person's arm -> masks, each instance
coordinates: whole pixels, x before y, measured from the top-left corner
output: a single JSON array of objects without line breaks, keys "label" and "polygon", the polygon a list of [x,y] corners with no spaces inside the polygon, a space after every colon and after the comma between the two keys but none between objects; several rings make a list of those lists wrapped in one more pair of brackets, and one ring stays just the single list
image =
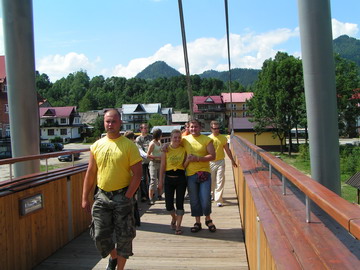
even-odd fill
[{"label": "person's arm", "polygon": [[229,148],[227,143],[224,145],[224,149],[227,155],[230,159],[232,163],[232,165],[233,167],[237,167],[237,165],[234,160],[230,149]]},{"label": "person's arm", "polygon": [[166,153],[164,152],[162,152],[161,157],[161,161],[159,175],[159,180],[158,189],[159,187],[160,191],[162,191],[164,182],[164,178],[166,167]]},{"label": "person's arm", "polygon": [[190,160],[188,158],[188,156],[186,152],[185,154],[183,164],[184,168],[187,168],[188,164],[189,166]]},{"label": "person's arm", "polygon": [[125,195],[128,198],[132,198],[137,190],[140,184],[141,179],[142,175],[142,162],[140,161],[130,167],[130,169],[132,173],[132,177],[130,181],[130,184]]},{"label": "person's arm", "polygon": [[203,157],[190,154],[187,159],[188,160],[191,162],[205,162],[214,160],[216,156],[215,149],[213,143],[213,141],[211,141],[206,147],[208,154],[204,156]]},{"label": "person's arm", "polygon": [[155,145],[156,144],[152,141],[151,141],[148,149],[146,157],[152,160],[155,158],[153,157],[155,156],[151,155],[154,149]]},{"label": "person's arm", "polygon": [[91,212],[91,207],[89,199],[89,195],[94,185],[97,174],[97,170],[98,170],[96,162],[94,157],[92,153],[90,151],[90,157],[88,166],[84,181],[82,197],[82,206],[86,211]]}]

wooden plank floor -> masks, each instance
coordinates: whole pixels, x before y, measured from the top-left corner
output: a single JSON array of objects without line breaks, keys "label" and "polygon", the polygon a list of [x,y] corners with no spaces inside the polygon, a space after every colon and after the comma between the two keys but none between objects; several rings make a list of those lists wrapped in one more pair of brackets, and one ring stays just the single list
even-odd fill
[{"label": "wooden plank floor", "polygon": [[[151,207],[145,204],[140,204],[141,210],[141,225],[137,230],[137,236],[134,241],[133,248],[134,255],[127,261],[126,269],[165,269],[169,270],[176,269],[219,269],[223,270],[238,269],[248,269],[246,252],[237,203],[230,160],[226,158],[226,181],[224,195],[224,207],[218,207],[213,202],[212,216],[218,232],[212,233],[205,229],[197,233],[190,233],[190,227],[194,224],[194,219],[190,214],[189,201],[186,201],[183,222],[183,235],[176,235],[170,228],[170,218],[165,209],[165,201],[159,201]],[[107,259],[101,259],[87,231],[80,236],[61,249],[35,268],[37,270],[49,269],[53,270],[92,269],[106,269]],[[202,217],[203,228],[206,226]]]}]

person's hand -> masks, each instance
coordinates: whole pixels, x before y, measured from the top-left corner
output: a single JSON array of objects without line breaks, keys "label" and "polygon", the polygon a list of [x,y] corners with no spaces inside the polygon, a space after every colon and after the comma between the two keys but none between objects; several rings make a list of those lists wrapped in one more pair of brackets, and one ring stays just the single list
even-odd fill
[{"label": "person's hand", "polygon": [[191,154],[189,155],[188,155],[187,159],[189,160],[187,161],[193,162],[197,162],[199,158],[200,157]]},{"label": "person's hand", "polygon": [[82,208],[89,213],[91,213],[91,205],[88,199],[83,199],[82,202]]},{"label": "person's hand", "polygon": [[158,188],[160,192],[161,195],[163,189],[163,185],[162,180],[160,183],[159,181]]},{"label": "person's hand", "polygon": [[161,145],[161,152],[168,152],[168,148],[170,144],[171,143],[165,143]]}]

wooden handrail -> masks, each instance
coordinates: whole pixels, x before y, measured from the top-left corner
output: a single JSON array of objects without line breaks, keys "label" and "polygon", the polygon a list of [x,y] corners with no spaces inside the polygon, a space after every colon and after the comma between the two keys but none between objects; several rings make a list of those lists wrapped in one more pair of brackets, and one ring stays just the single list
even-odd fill
[{"label": "wooden handrail", "polygon": [[293,184],[329,215],[343,227],[352,235],[358,239],[360,239],[360,207],[347,201],[335,193],[308,176],[302,173],[278,158],[266,152],[262,149],[252,144],[247,140],[243,138],[233,136],[232,139],[236,138],[238,142],[260,157],[275,169]]},{"label": "wooden handrail", "polygon": [[85,152],[89,151],[90,150],[85,148],[83,149],[72,150],[66,151],[62,151],[50,153],[35,155],[31,155],[19,157],[10,158],[6,159],[1,159],[0,161],[0,165],[13,164],[19,162],[27,161],[31,160],[44,159],[61,156],[61,155],[65,155],[69,154]]}]

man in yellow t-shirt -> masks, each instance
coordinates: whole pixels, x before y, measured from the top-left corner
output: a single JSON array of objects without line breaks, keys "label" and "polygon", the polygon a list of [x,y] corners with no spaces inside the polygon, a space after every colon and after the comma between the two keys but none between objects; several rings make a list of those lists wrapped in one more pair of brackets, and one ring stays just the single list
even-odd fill
[{"label": "man in yellow t-shirt", "polygon": [[[104,116],[104,125],[107,135],[94,143],[90,149],[90,159],[84,182],[82,200],[82,207],[89,212],[91,207],[89,199],[90,193],[96,181],[98,189],[92,208],[92,236],[101,255],[105,259],[110,253],[109,262],[107,269],[124,269],[127,258],[132,255],[132,242],[136,235],[134,213],[134,201],[133,196],[139,186],[142,173],[141,158],[139,151],[135,144],[127,138],[120,135],[121,117],[117,110],[111,109],[106,112]],[[116,238],[116,246],[112,239],[114,231]]]},{"label": "man in yellow t-shirt", "polygon": [[212,133],[209,137],[213,140],[216,156],[215,160],[211,161],[210,164],[212,184],[211,191],[212,189],[212,195],[214,200],[217,204],[218,208],[223,206],[223,193],[225,181],[225,159],[224,161],[225,156],[224,149],[231,161],[233,166],[235,167],[237,166],[234,160],[228,145],[226,136],[220,134],[219,125],[218,121],[211,121],[210,126]]}]

